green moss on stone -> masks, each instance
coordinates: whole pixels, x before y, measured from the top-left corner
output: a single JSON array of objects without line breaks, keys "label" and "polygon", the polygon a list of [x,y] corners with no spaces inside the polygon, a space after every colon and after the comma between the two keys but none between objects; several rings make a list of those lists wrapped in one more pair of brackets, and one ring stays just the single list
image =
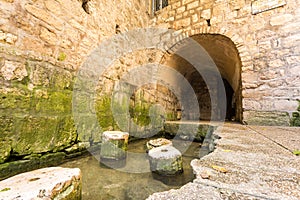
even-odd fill
[{"label": "green moss on stone", "polygon": [[14,119],[11,115],[2,115],[4,116],[0,116],[0,139],[3,141],[10,137],[13,131]]},{"label": "green moss on stone", "polygon": [[40,158],[40,167],[57,166],[55,165],[61,164],[64,159],[66,155],[66,154],[62,152],[59,152],[55,153],[50,153],[46,154]]},{"label": "green moss on stone", "polygon": [[245,123],[251,125],[279,126],[289,126],[290,124],[290,117],[288,113],[286,112],[279,112],[259,111],[244,111],[243,115]]},{"label": "green moss on stone", "polygon": [[45,115],[51,115],[56,114],[60,115],[65,113],[69,113],[69,115],[72,111],[72,92],[68,90],[61,91],[41,90],[35,90],[33,94],[32,104],[34,113],[35,112],[41,114],[41,113],[45,113]]},{"label": "green moss on stone", "polygon": [[77,135],[72,117],[22,117],[15,119],[15,130],[14,130],[12,146],[14,153],[20,155],[25,155],[35,153],[39,153],[53,151],[58,151],[70,146],[76,141]]},{"label": "green moss on stone", "polygon": [[12,150],[10,142],[6,141],[2,141],[4,140],[0,141],[0,164],[5,162],[10,156],[11,150]]},{"label": "green moss on stone", "polygon": [[175,113],[174,112],[170,112],[166,114],[166,120],[168,121],[172,121],[177,120],[176,117]]},{"label": "green moss on stone", "polygon": [[60,52],[57,58],[58,61],[64,61],[65,60],[67,56],[64,52]]},{"label": "green moss on stone", "polygon": [[62,152],[59,152],[55,153],[47,153],[42,156],[36,154],[32,156],[28,155],[26,160],[20,160],[9,162],[2,164],[0,164],[0,180],[10,177],[14,175],[28,171],[29,171],[44,167],[56,166],[60,164],[65,160],[66,154]]},{"label": "green moss on stone", "polygon": [[111,109],[111,98],[108,96],[104,96],[100,98],[102,99],[97,100],[95,104],[96,113],[97,115],[99,124],[103,131],[108,130],[112,128],[114,123],[112,110]]},{"label": "green moss on stone", "polygon": [[146,126],[150,124],[151,120],[150,115],[149,117],[150,106],[152,105],[144,102],[142,104],[138,104],[131,108],[130,110],[130,114],[133,119],[133,120],[137,125],[142,126]]},{"label": "green moss on stone", "polygon": [[293,153],[295,155],[300,156],[300,150],[294,150]]},{"label": "green moss on stone", "polygon": [[70,72],[67,70],[59,68],[54,68],[51,70],[50,77],[50,87],[53,89],[61,90],[68,89],[71,91],[73,90],[74,80],[74,75]]},{"label": "green moss on stone", "polygon": [[5,189],[1,189],[0,192],[3,192],[11,190],[11,188],[3,188]]},{"label": "green moss on stone", "polygon": [[299,111],[297,112],[293,112],[292,115],[291,122],[291,126],[293,126],[300,127],[300,101],[297,102],[299,102],[299,106],[297,110]]},{"label": "green moss on stone", "polygon": [[11,109],[15,109],[19,111],[29,112],[30,108],[31,100],[31,92],[28,90],[27,90],[15,88],[13,89],[9,89],[9,91],[4,93],[5,92],[1,92],[0,95],[0,109],[6,109],[10,110],[7,112],[11,112],[10,108]]}]

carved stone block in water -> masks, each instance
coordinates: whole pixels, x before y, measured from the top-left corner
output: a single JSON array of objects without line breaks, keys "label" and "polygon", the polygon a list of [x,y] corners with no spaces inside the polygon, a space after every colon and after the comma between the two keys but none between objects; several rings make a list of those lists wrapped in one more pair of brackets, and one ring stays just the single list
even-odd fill
[{"label": "carved stone block in water", "polygon": [[105,131],[102,136],[102,141],[100,155],[100,159],[105,159],[118,160],[125,159],[126,157],[126,150],[127,152],[129,134],[127,132],[115,131]]},{"label": "carved stone block in water", "polygon": [[181,152],[174,147],[172,146],[164,145],[166,146],[163,146],[151,149],[148,154],[149,156],[150,167],[151,171],[157,173],[161,175],[175,175],[183,172],[183,167],[182,156]]},{"label": "carved stone block in water", "polygon": [[154,148],[160,147],[165,145],[169,145],[172,146],[172,141],[164,138],[159,138],[151,140],[146,143],[147,151],[148,151]]}]

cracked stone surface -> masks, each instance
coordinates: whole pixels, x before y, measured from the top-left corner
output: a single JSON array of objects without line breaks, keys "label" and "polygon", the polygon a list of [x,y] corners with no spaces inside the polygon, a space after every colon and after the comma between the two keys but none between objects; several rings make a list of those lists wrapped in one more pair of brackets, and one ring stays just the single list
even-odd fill
[{"label": "cracked stone surface", "polygon": [[36,170],[20,174],[7,179],[0,182],[0,200],[27,200],[31,199],[38,200],[49,200],[51,199],[62,200],[75,199],[73,200],[81,199],[81,172],[79,168],[74,168],[50,167]]},{"label": "cracked stone surface", "polygon": [[287,200],[300,199],[300,157],[292,154],[292,150],[296,149],[300,149],[300,128],[280,127],[269,127],[247,126],[236,124],[224,124],[224,126],[216,130],[215,134],[221,137],[217,142],[216,148],[214,152],[197,160],[191,162],[196,178],[193,182],[186,185],[177,190],[173,190],[160,193],[156,193],[147,198],[148,200],[163,199],[246,199],[285,199]]}]

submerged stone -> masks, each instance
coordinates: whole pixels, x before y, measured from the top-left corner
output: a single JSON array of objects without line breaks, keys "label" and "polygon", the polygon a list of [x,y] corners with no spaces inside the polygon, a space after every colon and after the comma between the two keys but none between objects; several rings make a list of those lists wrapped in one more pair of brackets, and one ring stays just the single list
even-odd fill
[{"label": "submerged stone", "polygon": [[151,171],[157,173],[161,175],[175,175],[183,172],[183,168],[182,155],[179,150],[172,146],[166,145],[164,146],[163,146],[151,149],[148,154],[149,154],[149,158],[150,166]]},{"label": "submerged stone", "polygon": [[147,151],[151,150],[151,149],[166,145],[172,145],[172,141],[169,140],[164,138],[159,138],[151,140],[146,143]]},{"label": "submerged stone", "polygon": [[164,125],[164,132],[171,135],[172,136],[178,137],[184,140],[197,141],[202,142],[207,134],[214,132],[214,131],[217,127],[217,126],[209,124],[202,124],[190,122],[182,122],[170,121],[166,121]]},{"label": "submerged stone", "polygon": [[76,168],[70,168],[52,167],[50,168],[45,168],[21,174],[15,176],[7,179],[0,182],[0,199],[10,200],[15,199],[42,199],[71,200],[77,200],[81,199],[82,178],[80,169]]},{"label": "submerged stone", "polygon": [[129,134],[127,132],[115,131],[104,131],[102,137],[102,141],[100,155],[100,159],[105,159],[120,160],[126,158],[126,150],[127,152]]}]

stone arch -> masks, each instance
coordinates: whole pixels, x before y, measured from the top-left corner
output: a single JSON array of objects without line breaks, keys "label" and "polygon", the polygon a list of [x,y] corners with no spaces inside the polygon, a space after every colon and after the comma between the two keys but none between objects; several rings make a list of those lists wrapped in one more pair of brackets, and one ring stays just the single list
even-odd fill
[{"label": "stone arch", "polygon": [[246,83],[243,81],[243,77],[244,71],[249,69],[253,69],[253,61],[252,56],[250,52],[251,52],[246,44],[244,37],[243,37],[237,32],[224,27],[214,26],[203,26],[198,28],[187,31],[187,34],[190,38],[194,35],[204,34],[221,35],[230,39],[233,45],[235,46],[237,54],[240,60],[240,83],[239,100],[239,104],[237,108],[237,117],[236,115],[237,120],[242,122],[243,118],[243,105],[242,94],[243,90],[247,87]]},{"label": "stone arch", "polygon": [[231,39],[223,35],[219,34],[209,34],[199,34],[191,36],[194,40],[198,42],[208,53],[214,61],[219,70],[221,75],[223,79],[223,83],[225,87],[227,99],[227,107],[226,118],[229,120],[234,117],[236,120],[241,121],[242,119],[242,92],[241,81],[242,63],[239,54],[238,50],[235,45]]},{"label": "stone arch", "polygon": [[252,57],[248,48],[245,44],[243,37],[237,32],[230,30],[227,29],[223,27],[211,26],[201,26],[201,27],[187,31],[186,30],[186,34],[190,37],[194,35],[201,34],[217,34],[222,35],[229,38],[233,43],[236,47],[238,53],[240,57],[242,68],[249,68],[253,66]]},{"label": "stone arch", "polygon": [[[234,117],[236,121],[242,121],[242,79],[241,77],[243,65],[247,66],[250,64],[249,59],[251,61],[250,57],[247,53],[246,48],[244,47],[242,38],[237,34],[231,34],[231,33],[222,31],[223,35],[216,32],[222,32],[217,30],[214,28],[206,27],[201,29],[185,32],[183,34],[199,43],[208,53],[214,61],[218,68],[223,79],[223,83],[226,89],[227,103],[226,119],[230,120]],[[185,61],[177,56],[171,56],[166,62],[170,63],[174,68],[182,73],[188,79],[195,90],[198,90],[198,94],[203,96],[198,98],[199,104],[201,104],[201,100],[208,103],[206,105],[199,105],[202,116],[200,119],[209,120],[213,110],[218,108],[212,108],[211,102],[208,95],[209,91],[203,82],[201,75],[197,75],[189,64]],[[225,35],[231,35],[232,39]],[[181,67],[183,66],[190,66],[188,67]],[[205,89],[200,90],[201,87]],[[202,91],[206,89],[206,92]]]}]

